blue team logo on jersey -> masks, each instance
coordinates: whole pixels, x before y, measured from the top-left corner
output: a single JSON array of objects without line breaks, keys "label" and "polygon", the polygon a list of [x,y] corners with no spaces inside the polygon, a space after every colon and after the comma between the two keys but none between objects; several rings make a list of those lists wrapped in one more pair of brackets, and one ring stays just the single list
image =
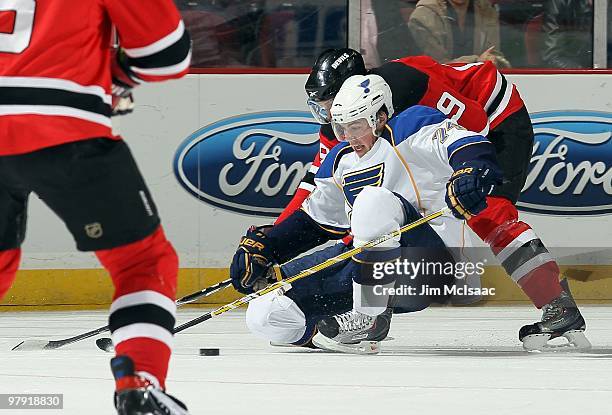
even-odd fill
[{"label": "blue team logo on jersey", "polygon": [[590,215],[612,213],[612,113],[587,111],[552,111],[532,114],[535,136],[535,142],[532,155],[529,175],[517,206],[526,211],[559,215]]},{"label": "blue team logo on jersey", "polygon": [[365,186],[370,186],[381,187],[384,177],[384,163],[381,164],[375,165],[362,170],[348,173],[342,176],[342,187],[347,203],[352,207],[357,196]]},{"label": "blue team logo on jersey", "polygon": [[250,215],[276,217],[289,202],[301,180],[309,169],[312,160],[319,149],[319,126],[308,111],[275,111],[242,115],[225,119],[206,126],[187,137],[177,150],[174,159],[174,173],[180,184],[190,193],[200,200],[221,208]]}]

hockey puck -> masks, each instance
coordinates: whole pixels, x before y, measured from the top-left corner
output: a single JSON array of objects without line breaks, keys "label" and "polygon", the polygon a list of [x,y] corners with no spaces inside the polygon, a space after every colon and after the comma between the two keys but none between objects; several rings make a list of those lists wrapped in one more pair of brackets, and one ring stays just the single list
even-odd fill
[{"label": "hockey puck", "polygon": [[200,356],[219,356],[220,352],[220,349],[216,348],[200,348],[199,351]]}]

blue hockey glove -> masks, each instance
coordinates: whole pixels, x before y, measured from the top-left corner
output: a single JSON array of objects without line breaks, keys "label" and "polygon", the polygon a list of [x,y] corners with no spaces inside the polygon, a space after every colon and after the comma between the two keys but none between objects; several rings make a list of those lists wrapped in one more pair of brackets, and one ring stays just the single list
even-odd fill
[{"label": "blue hockey glove", "polygon": [[498,167],[490,163],[479,161],[469,161],[463,163],[451,176],[447,185],[447,190],[445,198],[447,204],[455,217],[467,220],[481,212],[487,207],[486,200],[486,196],[493,190],[494,186],[502,183],[502,174]]},{"label": "blue hockey glove", "polygon": [[258,227],[252,226],[241,239],[237,250],[234,255],[230,268],[230,276],[234,287],[237,291],[247,294],[254,292],[254,286],[262,287],[268,283],[271,276],[275,275],[272,266],[276,261],[276,256],[264,232],[265,227]]}]

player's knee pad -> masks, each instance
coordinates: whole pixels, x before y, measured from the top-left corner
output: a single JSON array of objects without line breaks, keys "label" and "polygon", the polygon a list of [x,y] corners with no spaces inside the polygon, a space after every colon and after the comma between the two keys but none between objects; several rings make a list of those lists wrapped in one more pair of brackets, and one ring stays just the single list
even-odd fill
[{"label": "player's knee pad", "polygon": [[304,336],[306,329],[306,318],[304,314],[297,304],[291,299],[286,296],[280,296],[270,293],[254,300],[250,302],[246,314],[246,325],[253,334],[270,341],[284,343],[293,343],[299,340]]},{"label": "player's knee pad", "polygon": [[10,250],[0,251],[0,300],[3,298],[10,288],[16,276],[16,272],[17,272],[21,255],[21,249],[12,249]]},{"label": "player's knee pad", "polygon": [[[359,194],[354,201],[351,217],[351,227],[354,237],[354,243],[357,245],[362,244],[377,237],[400,228],[405,222],[405,216],[404,209],[400,200],[392,192],[387,189],[378,187],[366,186]],[[399,246],[399,236],[382,243],[377,246],[381,248],[391,248]]]},{"label": "player's knee pad", "polygon": [[136,242],[110,249],[94,252],[102,264],[109,272],[116,288],[115,297],[143,290],[150,290],[158,292],[174,300],[176,293],[178,266],[178,257],[174,249],[165,236],[163,230],[160,225],[154,233]]}]

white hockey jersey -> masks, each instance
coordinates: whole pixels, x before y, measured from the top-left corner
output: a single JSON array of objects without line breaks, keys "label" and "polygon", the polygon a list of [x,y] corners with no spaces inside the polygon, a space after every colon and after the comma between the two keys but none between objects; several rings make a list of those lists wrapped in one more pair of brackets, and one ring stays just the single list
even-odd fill
[{"label": "white hockey jersey", "polygon": [[[456,154],[473,145],[492,145],[485,137],[465,129],[447,118],[438,110],[423,106],[415,106],[407,109],[389,121],[386,130],[367,154],[360,158],[346,142],[336,145],[324,160],[315,177],[316,188],[305,201],[302,208],[311,218],[327,230],[345,231],[350,228],[350,216],[354,200],[365,186],[380,186],[400,195],[414,206],[424,216],[445,207],[446,185],[453,171],[451,160]],[[450,215],[443,215],[429,223],[449,247],[472,246],[463,221]]]}]

